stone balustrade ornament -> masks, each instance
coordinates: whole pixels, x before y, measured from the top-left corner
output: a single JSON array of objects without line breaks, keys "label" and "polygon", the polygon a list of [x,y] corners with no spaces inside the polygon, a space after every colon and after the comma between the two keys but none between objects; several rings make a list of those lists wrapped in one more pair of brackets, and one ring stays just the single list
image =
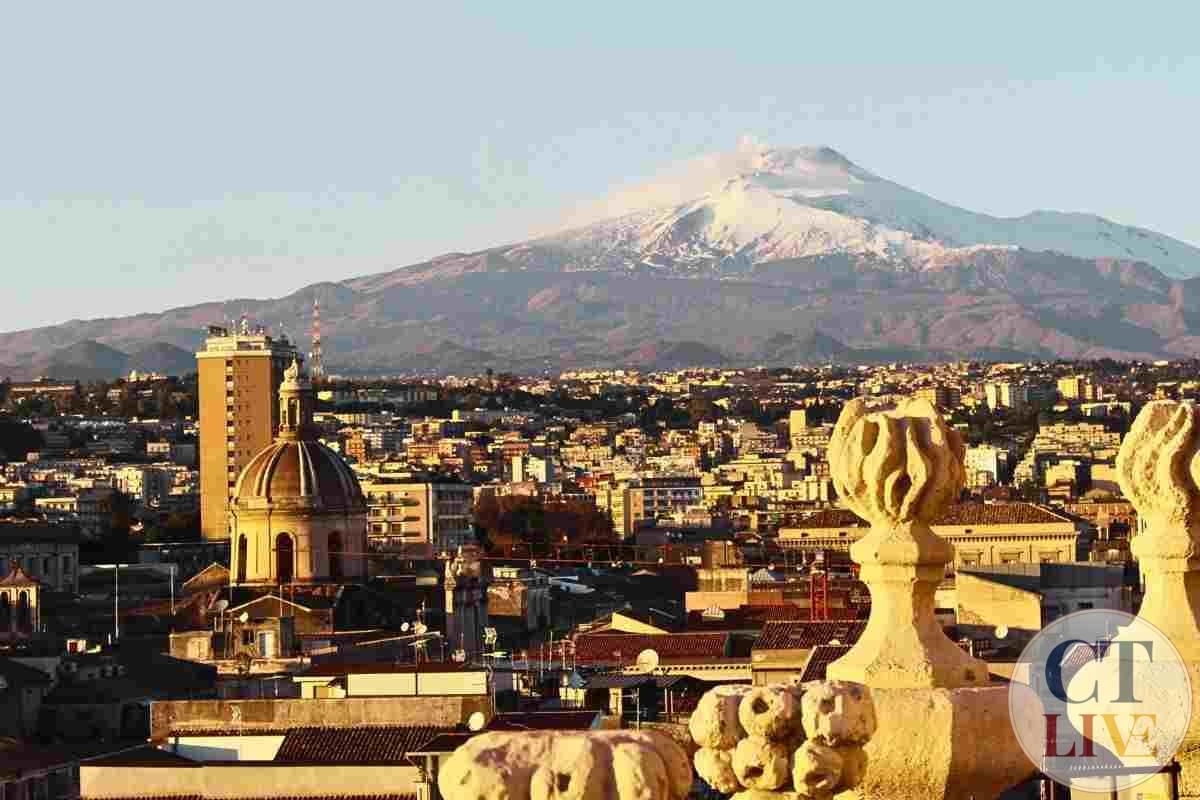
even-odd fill
[{"label": "stone balustrade ornament", "polygon": [[472,738],[452,754],[438,773],[438,787],[445,800],[685,800],[694,780],[687,753],[674,739],[658,731],[614,731],[560,732],[541,731],[485,733]]},{"label": "stone balustrade ornament", "polygon": [[837,422],[827,451],[833,485],[844,505],[871,524],[870,532],[850,547],[851,558],[861,565],[861,577],[871,590],[872,608],[866,629],[852,650],[828,667],[827,676],[877,687],[953,687],[983,685],[988,681],[987,667],[948,639],[935,618],[934,594],[954,553],[950,544],[933,532],[929,524],[960,494],[965,482],[963,440],[926,400],[910,400],[894,409],[870,412],[862,399],[847,402]]},{"label": "stone balustrade ornament", "polygon": [[1131,548],[1144,578],[1145,594],[1137,617],[1155,626],[1170,639],[1186,665],[1192,686],[1191,725],[1182,747],[1174,756],[1181,765],[1180,790],[1183,797],[1200,796],[1200,407],[1190,401],[1159,400],[1146,403],[1123,440],[1116,462],[1119,486],[1138,512],[1141,524],[1139,532],[1131,538]]},{"label": "stone balustrade ornament", "polygon": [[1124,494],[1134,506],[1144,524],[1144,532],[1132,537],[1131,548],[1145,579],[1145,596],[1138,615],[1166,634],[1188,663],[1200,660],[1200,484],[1200,408],[1191,402],[1163,400],[1150,402],[1142,409],[1122,443],[1116,462],[1118,481]]},{"label": "stone balustrade ornament", "polygon": [[860,784],[868,763],[863,746],[875,731],[875,714],[869,691],[861,685],[832,681],[818,681],[800,685],[745,686],[737,685],[717,687],[704,695],[689,721],[689,733],[700,748],[693,757],[697,773],[713,788],[738,800],[769,800],[773,798],[825,800]]}]

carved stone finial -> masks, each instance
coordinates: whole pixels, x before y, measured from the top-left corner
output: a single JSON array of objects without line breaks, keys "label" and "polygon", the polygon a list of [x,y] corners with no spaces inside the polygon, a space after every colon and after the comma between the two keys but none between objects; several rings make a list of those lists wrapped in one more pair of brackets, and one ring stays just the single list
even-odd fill
[{"label": "carved stone finial", "polygon": [[828,452],[832,480],[839,495],[847,507],[874,525],[897,525],[919,522],[929,523],[958,496],[965,482],[964,445],[958,432],[947,426],[932,404],[924,400],[910,400],[895,409],[870,413],[864,401],[856,398],[845,405],[833,432]]},{"label": "carved stone finial", "polygon": [[964,446],[960,435],[947,425],[930,402],[912,399],[893,409],[871,412],[860,398],[847,403],[835,425],[828,452],[832,480],[842,502],[872,525],[869,533],[850,548],[851,557],[862,566],[861,576],[872,592],[871,615],[863,635],[849,653],[829,666],[828,676],[876,687],[906,688],[929,687],[950,688],[985,684],[989,678],[986,664],[971,657],[945,636],[934,615],[934,593],[954,552],[951,545],[932,531],[930,524],[960,493],[965,481]]},{"label": "carved stone finial", "polygon": [[653,731],[627,731],[488,733],[474,737],[454,752],[438,772],[438,787],[445,800],[552,800],[556,798],[578,798],[585,800],[684,800],[692,786],[692,772],[685,750],[667,735]]},{"label": "carved stone finial", "polygon": [[1200,408],[1190,401],[1152,401],[1142,409],[1121,445],[1116,464],[1120,487],[1145,523],[1144,531],[1133,537],[1130,546],[1144,574],[1146,593],[1138,615],[1168,635],[1186,660],[1200,663],[1200,520]]},{"label": "carved stone finial", "polygon": [[688,724],[692,738],[700,747],[693,758],[697,773],[716,791],[734,795],[734,800],[769,800],[773,798],[827,800],[837,793],[855,788],[863,779],[867,761],[863,748],[875,732],[876,720],[870,691],[861,685],[832,681],[815,681],[803,685],[723,686],[709,691],[701,699]]},{"label": "carved stone finial", "polygon": [[1190,527],[1196,522],[1200,460],[1197,437],[1199,409],[1190,401],[1159,400],[1148,403],[1139,414],[1122,443],[1116,462],[1120,487],[1142,517],[1151,525],[1160,524]]}]

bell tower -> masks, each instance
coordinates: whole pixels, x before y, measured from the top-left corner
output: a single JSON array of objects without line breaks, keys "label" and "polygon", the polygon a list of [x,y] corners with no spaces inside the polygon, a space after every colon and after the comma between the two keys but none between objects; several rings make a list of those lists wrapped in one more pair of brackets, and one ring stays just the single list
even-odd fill
[{"label": "bell tower", "polygon": [[295,357],[285,372],[284,377],[279,389],[280,417],[279,437],[286,439],[301,439],[312,430],[314,409],[313,388],[308,376],[304,371],[299,357]]}]

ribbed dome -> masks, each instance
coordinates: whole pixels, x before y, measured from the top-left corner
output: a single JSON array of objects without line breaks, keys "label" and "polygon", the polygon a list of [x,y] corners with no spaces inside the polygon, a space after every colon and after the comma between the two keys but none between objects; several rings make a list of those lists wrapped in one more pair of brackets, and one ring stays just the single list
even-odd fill
[{"label": "ribbed dome", "polygon": [[365,508],[365,500],[359,483],[353,472],[337,454],[318,441],[299,439],[279,439],[255,456],[242,471],[235,490],[235,503],[257,505],[264,501],[272,503],[298,504],[323,509],[346,509],[357,512]]}]

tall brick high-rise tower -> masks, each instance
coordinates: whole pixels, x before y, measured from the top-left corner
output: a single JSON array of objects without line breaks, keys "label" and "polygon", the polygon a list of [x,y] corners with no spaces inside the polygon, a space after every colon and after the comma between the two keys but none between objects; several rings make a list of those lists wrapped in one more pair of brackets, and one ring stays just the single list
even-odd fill
[{"label": "tall brick high-rise tower", "polygon": [[240,471],[252,457],[272,442],[279,426],[278,390],[286,369],[297,356],[296,348],[284,337],[275,340],[261,328],[252,329],[244,319],[236,329],[210,326],[204,349],[197,353],[199,389],[201,528],[205,540],[224,540],[230,537],[228,508]]}]

